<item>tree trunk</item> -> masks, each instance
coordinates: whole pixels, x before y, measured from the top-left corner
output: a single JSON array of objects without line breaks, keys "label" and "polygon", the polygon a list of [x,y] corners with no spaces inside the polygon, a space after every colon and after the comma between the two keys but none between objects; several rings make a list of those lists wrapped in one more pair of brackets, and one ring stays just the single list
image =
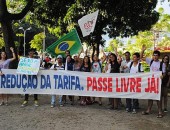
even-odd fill
[{"label": "tree trunk", "polygon": [[[10,58],[12,57],[12,52],[10,51],[10,47],[13,47],[15,51],[14,36],[14,35],[12,27],[12,23],[11,21],[7,21],[5,22],[1,22],[2,29],[3,33],[3,37],[5,44],[5,50],[7,54],[7,57]],[[16,58],[16,60],[10,63],[9,68],[12,69],[16,69],[18,65],[18,58],[15,50]]]},{"label": "tree trunk", "polygon": [[7,21],[5,22],[1,22],[2,29],[3,33],[3,37],[5,44],[5,49],[8,57],[11,57],[12,55],[10,51],[10,47],[13,47],[15,49],[14,39],[14,35],[12,27],[12,22],[11,21]]},{"label": "tree trunk", "polygon": [[[33,3],[33,0],[29,0],[27,4],[23,10],[19,13],[17,14],[13,14],[9,13],[7,9],[6,0],[0,0],[0,21],[2,28],[3,36],[5,44],[5,50],[7,54],[7,57],[10,58],[11,58],[12,54],[11,55],[10,47],[13,47],[15,49],[14,39],[14,35],[12,27],[12,21],[14,20],[18,20],[23,18],[27,13],[30,9]],[[10,68],[16,68],[17,66],[17,60],[13,62],[10,66]]]},{"label": "tree trunk", "polygon": [[91,57],[91,58],[93,62],[94,53],[95,55],[96,48],[94,43],[92,43],[92,49],[93,49]]}]

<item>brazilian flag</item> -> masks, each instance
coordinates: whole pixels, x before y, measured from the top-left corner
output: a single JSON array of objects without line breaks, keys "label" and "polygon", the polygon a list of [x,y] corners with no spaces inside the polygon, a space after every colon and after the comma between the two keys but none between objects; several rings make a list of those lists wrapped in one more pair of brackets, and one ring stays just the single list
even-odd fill
[{"label": "brazilian flag", "polygon": [[60,55],[65,56],[65,52],[66,50],[70,50],[70,54],[72,55],[78,53],[78,52],[80,49],[82,45],[81,46],[81,42],[77,32],[76,29],[73,29],[73,30],[64,36],[62,37],[54,43],[47,48],[46,51],[53,56],[55,56]]}]

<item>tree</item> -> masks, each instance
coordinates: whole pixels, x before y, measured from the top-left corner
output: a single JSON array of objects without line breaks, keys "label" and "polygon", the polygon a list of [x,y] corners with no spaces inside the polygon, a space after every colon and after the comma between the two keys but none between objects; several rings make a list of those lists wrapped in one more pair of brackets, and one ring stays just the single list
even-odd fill
[{"label": "tree", "polygon": [[126,46],[126,50],[131,52],[133,54],[135,52],[140,52],[141,50],[142,45],[146,45],[148,49],[146,51],[146,56],[151,56],[155,46],[157,46],[157,49],[163,50],[168,49],[169,46],[170,48],[170,39],[167,35],[167,34],[165,33],[170,31],[170,23],[169,25],[170,19],[170,15],[168,14],[164,14],[164,12],[163,8],[160,8],[158,12],[159,12],[160,16],[158,22],[152,26],[152,28],[148,31],[139,32],[138,35],[131,37],[131,40],[124,46]]},{"label": "tree", "polygon": [[[133,1],[125,0],[89,0],[77,0],[68,2],[64,1],[60,2],[56,0],[48,0],[46,5],[44,6],[43,7],[43,3],[37,2],[37,6],[40,6],[34,10],[36,18],[43,23],[44,23],[48,24],[52,26],[56,26],[57,30],[56,35],[60,36],[65,33],[69,31],[73,27],[77,28],[78,32],[81,37],[81,33],[79,28],[77,24],[78,19],[87,14],[93,12],[98,9],[100,11],[95,29],[94,33],[93,34],[82,39],[82,41],[86,41],[90,46],[91,44],[94,48],[96,44],[97,50],[97,54],[99,51],[99,44],[103,45],[104,44],[104,40],[103,40],[101,35],[104,35],[108,33],[110,38],[114,38],[118,36],[125,37],[134,35],[138,34],[139,31],[149,30],[150,29],[152,25],[156,23],[159,17],[159,16],[158,12],[154,11],[155,6],[156,8],[157,0],[147,1],[149,0],[142,0],[144,1],[138,0]],[[62,6],[67,7],[63,10],[62,8],[62,14],[60,14]]]},{"label": "tree", "polygon": [[[95,30],[93,34],[89,36],[82,39],[83,41],[87,41],[90,46],[91,44],[94,48],[93,51],[96,50],[95,47],[96,45],[98,55],[99,51],[99,44],[104,45],[104,41],[101,36],[107,34],[112,38],[119,36],[125,37],[137,34],[140,31],[149,30],[152,24],[156,23],[160,15],[153,9],[156,7],[157,0],[147,1],[149,0],[142,0],[144,1],[138,0],[133,1],[125,0],[84,0],[64,1],[58,0],[37,0],[37,1],[31,0],[27,0],[26,6],[22,9],[20,13],[13,14],[8,12],[6,2],[6,0],[0,0],[0,22],[2,25],[3,36],[5,41],[7,52],[9,56],[9,46],[14,46],[13,33],[11,24],[13,20],[18,20],[24,17],[31,8],[32,13],[32,18],[38,20],[42,23],[57,28],[57,36],[61,36],[68,32],[71,28],[76,27],[80,35],[80,29],[77,24],[77,20],[81,18],[81,17],[98,9],[100,10]],[[32,9],[31,7],[34,1],[34,5]],[[16,2],[20,2],[23,0],[19,0]],[[10,36],[10,41],[9,39]]]},{"label": "tree", "polygon": [[0,0],[0,21],[2,29],[4,42],[5,42],[5,48],[8,56],[11,56],[9,48],[11,47],[11,46],[15,48],[14,39],[14,35],[12,27],[12,21],[15,20],[19,20],[23,18],[27,13],[30,9],[33,3],[33,0],[27,0],[27,4],[26,5],[20,13],[18,13],[14,14],[9,12],[7,8],[7,4],[6,0]]},{"label": "tree", "polygon": [[[122,54],[124,49],[124,47],[123,49],[124,45],[120,38],[115,38],[117,39],[114,39],[110,41],[108,47],[104,50],[107,52],[114,52],[115,50],[115,49],[120,53],[118,54]],[[117,50],[117,49],[118,49],[119,50]]]}]

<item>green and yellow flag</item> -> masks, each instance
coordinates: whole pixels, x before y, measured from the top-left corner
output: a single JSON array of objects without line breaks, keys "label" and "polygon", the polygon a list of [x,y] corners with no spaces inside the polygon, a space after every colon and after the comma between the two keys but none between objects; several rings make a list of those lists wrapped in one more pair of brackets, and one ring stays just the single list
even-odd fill
[{"label": "green and yellow flag", "polygon": [[77,32],[76,29],[73,29],[73,30],[64,36],[62,37],[54,43],[47,48],[46,51],[53,56],[61,55],[65,56],[65,52],[66,50],[70,50],[70,54],[72,55],[78,53],[78,52],[80,49],[82,45]]}]

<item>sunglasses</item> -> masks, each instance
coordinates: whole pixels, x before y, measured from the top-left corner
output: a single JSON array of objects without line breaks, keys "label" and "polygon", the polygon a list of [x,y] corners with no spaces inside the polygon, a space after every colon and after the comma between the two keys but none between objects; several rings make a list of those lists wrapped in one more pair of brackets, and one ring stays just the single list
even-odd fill
[{"label": "sunglasses", "polygon": [[152,55],[155,56],[159,56],[156,54]]}]

